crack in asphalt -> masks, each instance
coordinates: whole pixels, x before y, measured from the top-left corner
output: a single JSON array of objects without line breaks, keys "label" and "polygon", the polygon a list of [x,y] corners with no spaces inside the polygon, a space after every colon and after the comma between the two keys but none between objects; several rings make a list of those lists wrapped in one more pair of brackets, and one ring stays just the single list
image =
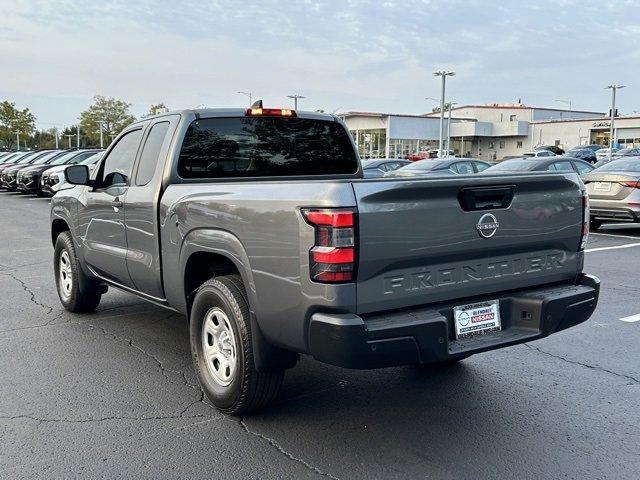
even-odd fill
[{"label": "crack in asphalt", "polygon": [[212,420],[221,420],[226,418],[222,415],[212,417],[207,415],[201,415],[185,416],[181,414],[164,415],[132,416],[109,416],[97,418],[82,418],[78,419],[37,417],[32,415],[21,414],[10,416],[0,416],[0,420],[30,420],[38,422],[38,424],[47,423],[67,423],[71,424],[94,423],[109,421],[129,420],[134,421],[164,420],[171,419],[193,419],[200,418]]},{"label": "crack in asphalt", "polygon": [[630,384],[640,384],[640,380],[630,375],[623,374],[598,366],[592,365],[569,359],[560,355],[554,354],[543,350],[538,347],[531,345],[527,343],[524,343],[525,346],[532,350],[536,351],[540,353],[563,361],[572,364],[581,366],[586,368],[603,372],[622,378],[632,381]]},{"label": "crack in asphalt", "polygon": [[120,336],[111,332],[108,332],[104,327],[88,324],[89,327],[101,330],[103,334],[124,342],[129,346],[155,361],[161,373],[166,380],[171,383],[177,383],[166,373],[169,372],[178,375],[182,378],[181,384],[199,392],[199,397],[190,403],[180,412],[180,416],[182,416],[192,407],[199,402],[211,408],[212,407],[205,402],[205,394],[200,385],[189,382],[183,370],[176,370],[166,367],[163,361],[156,356],[134,343],[133,339]]},{"label": "crack in asphalt", "polygon": [[7,276],[13,279],[21,285],[24,291],[30,295],[30,301],[41,308],[45,309],[47,315],[53,311],[53,307],[40,302],[36,300],[36,296],[34,292],[27,286],[25,282],[12,273],[3,271],[2,274]]},{"label": "crack in asphalt", "polygon": [[274,439],[266,436],[249,428],[244,420],[241,416],[239,423],[245,432],[266,441],[277,451],[289,459],[300,464],[319,475],[335,480],[339,480],[338,478],[312,465],[303,459],[295,456],[286,450]]}]

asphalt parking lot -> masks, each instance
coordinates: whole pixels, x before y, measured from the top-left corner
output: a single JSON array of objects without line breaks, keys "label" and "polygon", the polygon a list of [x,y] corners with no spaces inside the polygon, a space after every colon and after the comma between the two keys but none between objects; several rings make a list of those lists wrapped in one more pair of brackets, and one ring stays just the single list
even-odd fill
[{"label": "asphalt parking lot", "polygon": [[204,401],[191,365],[185,318],[111,289],[94,315],[73,315],[61,309],[53,282],[48,200],[0,192],[0,477],[5,478],[310,478],[366,479],[377,478],[520,478],[637,478],[640,466],[640,322],[628,317],[640,314],[640,228],[633,226],[607,227],[590,237],[585,270],[602,278],[600,306],[589,322],[544,340],[475,356],[454,367],[409,367],[370,371],[353,371],[327,366],[306,358],[286,376],[280,400],[269,411],[241,419],[222,415]]}]

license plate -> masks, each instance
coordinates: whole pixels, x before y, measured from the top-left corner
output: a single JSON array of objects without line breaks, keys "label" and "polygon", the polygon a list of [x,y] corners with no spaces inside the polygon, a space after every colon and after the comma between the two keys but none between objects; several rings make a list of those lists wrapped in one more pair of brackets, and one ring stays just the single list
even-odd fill
[{"label": "license plate", "polygon": [[596,181],[594,184],[594,191],[609,192],[610,192],[611,188],[611,182],[600,182]]},{"label": "license plate", "polygon": [[454,307],[453,311],[456,339],[479,335],[501,330],[501,325],[499,307],[499,300],[490,301]]}]

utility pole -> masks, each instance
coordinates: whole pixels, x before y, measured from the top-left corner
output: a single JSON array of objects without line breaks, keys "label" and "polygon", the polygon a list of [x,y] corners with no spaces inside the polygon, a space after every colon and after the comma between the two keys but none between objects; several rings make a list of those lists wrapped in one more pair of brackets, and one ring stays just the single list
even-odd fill
[{"label": "utility pole", "polygon": [[81,148],[80,147],[80,126],[81,125],[77,124],[77,149]]},{"label": "utility pole", "polygon": [[614,129],[615,113],[616,91],[619,89],[626,87],[623,85],[612,84],[604,88],[612,90],[612,96],[610,125],[609,152],[609,158],[612,159],[612,153],[614,137]]},{"label": "utility pole", "polygon": [[253,104],[252,99],[252,92],[249,92],[239,91],[236,93],[241,94],[247,96],[249,100],[249,106],[251,106]]},{"label": "utility pole", "polygon": [[104,148],[103,137],[103,120],[99,120],[95,123],[98,123],[99,128],[100,142],[100,148],[102,149]]},{"label": "utility pole", "polygon": [[66,136],[68,139],[68,148],[71,149],[71,138],[75,135],[69,134],[65,134],[67,135],[63,135]]},{"label": "utility pole", "polygon": [[56,150],[59,149],[59,140],[58,131],[57,127],[54,127],[55,141],[55,148]]},{"label": "utility pole", "polygon": [[457,103],[453,102],[449,102],[448,114],[447,133],[446,155],[447,158],[449,155],[449,151],[451,150],[450,143],[451,135],[450,131],[451,123],[451,115],[452,107]]},{"label": "utility pole", "polygon": [[439,147],[438,158],[443,158],[444,128],[445,93],[446,85],[446,77],[455,75],[455,72],[451,71],[438,71],[433,73],[434,76],[440,76],[442,80],[441,88],[440,111],[439,138]]},{"label": "utility pole", "polygon": [[20,149],[20,140],[19,138],[20,132],[14,132],[16,133],[17,147],[16,151],[19,151]]},{"label": "utility pole", "polygon": [[302,99],[307,98],[303,96],[298,94],[293,94],[291,95],[287,95],[287,98],[293,99],[294,101],[294,110],[297,110],[298,108],[298,99]]}]

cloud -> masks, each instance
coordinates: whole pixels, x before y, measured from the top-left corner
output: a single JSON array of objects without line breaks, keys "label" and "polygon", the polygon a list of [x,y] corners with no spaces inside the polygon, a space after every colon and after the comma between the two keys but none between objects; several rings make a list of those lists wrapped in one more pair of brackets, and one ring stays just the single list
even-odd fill
[{"label": "cloud", "polygon": [[633,88],[633,80],[639,77],[638,56],[640,45],[637,23],[630,13],[639,6],[637,1],[627,0],[621,8],[612,8],[613,2],[545,0],[530,5],[517,1],[412,0],[376,2],[352,0],[166,2],[162,1],[104,2],[71,0],[19,2],[0,1],[0,58],[11,67],[0,75],[0,96],[31,107],[42,122],[72,123],[96,92],[130,101],[136,114],[145,112],[149,104],[161,101],[174,108],[189,108],[203,103],[208,106],[237,106],[247,101],[235,92],[248,89],[272,105],[288,104],[287,93],[304,93],[303,108],[378,110],[417,113],[430,109],[426,96],[438,97],[440,83],[430,74],[434,69],[451,68],[458,73],[449,83],[450,97],[459,103],[514,101],[520,97],[529,104],[553,105],[556,98],[572,98],[575,108],[606,110],[608,97],[601,87],[615,81],[629,84],[620,99],[622,111],[635,110],[640,98],[640,87]]}]

